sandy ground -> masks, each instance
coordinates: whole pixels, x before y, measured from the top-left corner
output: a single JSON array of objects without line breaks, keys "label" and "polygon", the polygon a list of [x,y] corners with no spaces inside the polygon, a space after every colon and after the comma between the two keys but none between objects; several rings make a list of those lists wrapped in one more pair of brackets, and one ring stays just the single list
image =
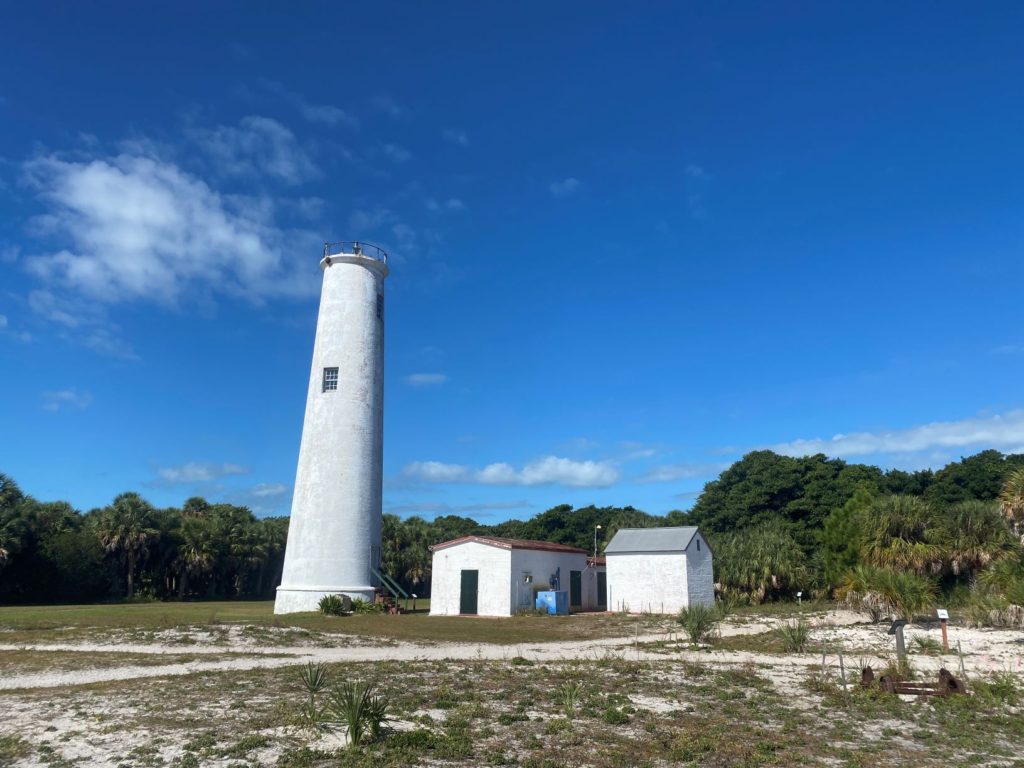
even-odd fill
[{"label": "sandy ground", "polygon": [[[500,660],[518,657],[544,662],[602,658],[611,655],[636,660],[666,660],[666,655],[702,663],[763,665],[776,682],[787,688],[793,678],[803,676],[809,667],[825,665],[831,670],[838,668],[840,651],[852,678],[863,664],[880,666],[893,656],[894,642],[885,625],[866,624],[860,614],[839,610],[814,618],[811,649],[805,654],[768,654],[749,651],[689,650],[680,648],[682,638],[675,630],[637,636],[509,646],[480,643],[450,643],[422,644],[388,641],[383,644],[367,638],[338,637],[341,647],[297,645],[266,646],[237,636],[216,644],[190,643],[186,653],[196,656],[242,652],[245,657],[141,666],[132,665],[59,672],[17,674],[17,670],[6,670],[0,681],[0,690],[55,688],[109,681],[197,674],[202,672],[284,667],[307,662],[350,663],[381,661],[454,660]],[[949,629],[950,654],[915,655],[915,665],[922,671],[937,670],[944,665],[956,674],[962,661],[955,651],[959,642],[967,676],[1006,672],[1024,676],[1024,632],[955,627]],[[184,649],[178,642],[130,643],[104,643],[0,644],[0,651],[18,650],[169,655],[181,655]],[[727,621],[721,628],[721,636],[753,635],[771,630],[781,621],[769,619],[754,621]],[[915,637],[940,638],[940,629],[910,626],[905,631],[908,650],[915,652]],[[156,639],[173,640],[172,633],[166,632]]]}]

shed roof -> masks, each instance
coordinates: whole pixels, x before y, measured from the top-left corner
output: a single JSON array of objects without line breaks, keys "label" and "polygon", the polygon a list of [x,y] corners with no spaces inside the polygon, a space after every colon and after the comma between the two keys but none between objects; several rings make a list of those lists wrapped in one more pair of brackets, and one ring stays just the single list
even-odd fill
[{"label": "shed roof", "polygon": [[535,540],[528,540],[474,535],[462,537],[433,545],[429,548],[434,551],[466,543],[473,542],[489,545],[505,549],[535,550],[584,554],[588,554],[587,550],[557,543]]},{"label": "shed roof", "polygon": [[637,553],[644,552],[684,552],[698,531],[697,527],[689,526],[683,527],[636,528],[625,528],[619,529],[605,548],[605,554]]}]

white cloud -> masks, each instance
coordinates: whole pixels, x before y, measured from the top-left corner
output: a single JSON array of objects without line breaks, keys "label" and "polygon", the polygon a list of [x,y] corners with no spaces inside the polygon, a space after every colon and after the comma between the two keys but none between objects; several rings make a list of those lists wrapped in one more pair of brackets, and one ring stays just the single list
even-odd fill
[{"label": "white cloud", "polygon": [[548,456],[527,464],[517,471],[511,464],[502,462],[490,464],[477,471],[466,466],[432,461],[426,462],[415,462],[405,467],[402,475],[427,482],[450,483],[470,483],[492,485],[518,485],[527,486],[553,484],[575,487],[606,487],[616,482],[620,476],[618,469],[608,462],[580,461],[552,456]]},{"label": "white cloud", "polygon": [[432,198],[427,198],[424,202],[425,207],[431,211],[440,211],[442,210],[457,211],[465,210],[465,204],[460,198],[450,198],[442,202]]},{"label": "white cloud", "polygon": [[42,393],[43,405],[43,409],[53,412],[56,412],[66,407],[81,409],[88,407],[92,401],[92,396],[87,392],[79,392],[72,389],[46,392]]},{"label": "white cloud", "polygon": [[226,476],[247,474],[250,470],[240,465],[228,463],[222,464],[195,462],[189,462],[180,466],[160,468],[157,471],[158,478],[164,483],[173,485],[180,484],[190,484],[210,482]]},{"label": "white cloud", "polygon": [[838,434],[829,439],[801,439],[772,446],[772,450],[785,455],[799,456],[823,453],[832,457],[844,457],[877,454],[894,454],[920,452],[941,448],[960,448],[970,446],[983,446],[987,448],[1009,448],[1024,444],[1024,410],[1014,410],[1000,415],[965,419],[959,421],[935,422],[899,430],[845,434]]},{"label": "white cloud", "polygon": [[557,198],[565,198],[575,193],[581,187],[581,182],[573,177],[569,177],[562,180],[553,182],[549,185],[549,189],[552,195]]},{"label": "white cloud", "polygon": [[211,156],[221,172],[226,175],[248,177],[269,176],[294,185],[319,176],[319,170],[305,150],[300,147],[294,134],[282,124],[270,118],[256,115],[250,115],[242,119],[239,126],[221,126],[211,129],[191,129],[189,134],[203,150]]},{"label": "white cloud", "polygon": [[4,329],[8,327],[8,318],[4,315],[0,314],[0,329]]},{"label": "white cloud", "polygon": [[420,387],[438,385],[445,383],[448,379],[447,375],[440,373],[417,373],[406,376],[405,380],[407,384],[416,387]]},{"label": "white cloud", "polygon": [[462,130],[450,129],[445,128],[442,132],[442,137],[449,142],[461,146],[468,146],[469,142],[468,136],[466,132]]},{"label": "white cloud", "polygon": [[[82,316],[68,311],[68,298],[51,292],[65,289],[83,298],[76,306],[146,299],[174,305],[189,286],[200,285],[205,289],[244,295],[254,300],[273,295],[313,295],[316,290],[315,277],[287,270],[284,257],[287,234],[273,227],[268,211],[269,201],[225,197],[176,165],[145,154],[127,153],[108,159],[69,161],[53,156],[38,158],[25,165],[26,177],[50,210],[35,222],[40,234],[67,245],[62,250],[24,260],[28,270],[49,283],[49,290],[34,292],[30,298],[34,311],[70,328],[82,323]],[[309,240],[308,247],[315,250],[315,239],[308,233],[287,233],[291,239]]]}]

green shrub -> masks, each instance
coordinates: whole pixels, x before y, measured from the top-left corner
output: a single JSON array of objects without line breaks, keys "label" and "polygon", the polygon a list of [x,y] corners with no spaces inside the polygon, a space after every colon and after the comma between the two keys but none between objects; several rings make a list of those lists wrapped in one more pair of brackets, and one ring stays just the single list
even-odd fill
[{"label": "green shrub", "polygon": [[809,645],[811,629],[810,624],[802,617],[794,621],[783,623],[774,630],[774,634],[780,638],[786,651],[792,653],[804,653]]},{"label": "green shrub", "polygon": [[329,706],[332,714],[347,726],[349,748],[356,748],[370,739],[379,739],[386,719],[389,702],[387,698],[374,695],[374,685],[360,682],[347,682],[338,687],[332,694]]},{"label": "green shrub", "polygon": [[319,600],[318,606],[321,613],[326,616],[339,616],[344,615],[344,601],[341,595],[326,595]]},{"label": "green shrub", "polygon": [[682,609],[679,613],[677,620],[690,639],[692,644],[696,645],[710,641],[715,636],[720,618],[716,608],[702,604],[697,604]]},{"label": "green shrub", "polygon": [[354,614],[378,614],[384,612],[384,605],[375,603],[359,598],[354,598],[351,603],[351,609]]}]

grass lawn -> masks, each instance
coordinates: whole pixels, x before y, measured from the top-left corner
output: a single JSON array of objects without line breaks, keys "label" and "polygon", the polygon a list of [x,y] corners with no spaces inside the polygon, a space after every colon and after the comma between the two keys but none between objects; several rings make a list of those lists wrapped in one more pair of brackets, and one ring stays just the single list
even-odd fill
[{"label": "grass lawn", "polygon": [[667,624],[661,617],[629,617],[607,614],[585,614],[562,617],[529,616],[504,618],[465,617],[432,617],[428,615],[429,601],[417,600],[417,613],[394,616],[377,614],[328,617],[312,613],[274,616],[272,601],[114,603],[89,605],[0,607],[0,642],[50,642],[67,639],[79,639],[100,633],[121,630],[150,632],[173,628],[222,626],[235,624],[284,628],[299,628],[321,633],[368,636],[396,640],[454,642],[485,642],[512,644],[628,635],[635,632],[639,622],[641,633]]}]

